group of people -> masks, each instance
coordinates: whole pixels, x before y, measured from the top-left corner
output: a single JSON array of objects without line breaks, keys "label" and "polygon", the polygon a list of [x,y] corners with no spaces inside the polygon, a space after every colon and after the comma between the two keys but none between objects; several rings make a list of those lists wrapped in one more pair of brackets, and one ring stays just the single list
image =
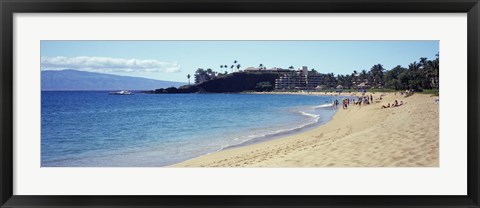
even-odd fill
[{"label": "group of people", "polygon": [[369,104],[373,103],[373,95],[368,96],[367,94],[366,96],[362,96],[357,98],[357,100],[353,99],[355,105],[357,105],[361,106],[362,104],[366,105],[364,104]]},{"label": "group of people", "polygon": [[385,108],[396,107],[401,106],[403,105],[403,101],[400,101],[400,103],[396,100],[395,99],[394,103],[390,104],[389,102],[386,106],[384,105],[382,105],[381,109]]},{"label": "group of people", "polygon": [[[360,96],[356,98],[358,99],[352,98],[346,98],[342,99],[342,107],[343,109],[347,109],[351,102],[352,103],[355,105],[361,106],[363,103],[364,105],[373,103],[373,95],[368,96],[368,95],[366,96]],[[336,109],[339,104],[339,102],[337,99],[333,101],[333,104]]]},{"label": "group of people", "polygon": [[[373,102],[373,95],[368,95],[362,94],[362,96],[358,96],[355,98],[349,97],[351,98],[346,98],[342,99],[342,107],[343,109],[347,109],[351,102],[352,103],[359,106],[372,104]],[[388,103],[387,105],[382,105],[381,109],[386,108],[391,108],[401,106],[403,105],[403,101],[398,102],[398,100],[395,100],[392,104]],[[337,109],[340,102],[336,99],[332,101],[334,109]],[[377,99],[378,100],[382,100],[383,94]],[[411,92],[409,91],[410,92],[405,92],[405,94]],[[437,99],[435,102],[438,103]],[[404,94],[403,91],[402,94]],[[381,101],[376,101],[379,102]]]},{"label": "group of people", "polygon": [[[361,95],[363,96],[359,96],[355,99],[356,98],[346,98],[342,99],[342,108],[347,110],[350,104],[351,103],[353,103],[355,105],[361,106],[363,103],[363,105],[367,105],[372,103],[374,102],[373,97],[373,95]],[[381,109],[395,107],[401,106],[404,104],[403,101],[398,102],[396,99],[393,103],[389,103],[386,105],[382,105]],[[339,103],[338,99],[336,99],[332,101],[335,109],[338,107]],[[379,100],[382,100],[382,96],[381,94]]]}]

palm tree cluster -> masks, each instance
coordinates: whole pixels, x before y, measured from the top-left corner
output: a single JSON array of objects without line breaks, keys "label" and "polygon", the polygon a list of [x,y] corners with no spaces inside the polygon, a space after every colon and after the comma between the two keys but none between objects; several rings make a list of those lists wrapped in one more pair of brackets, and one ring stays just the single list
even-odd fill
[{"label": "palm tree cluster", "polygon": [[335,76],[333,73],[322,74],[312,70],[308,75],[316,75],[326,87],[331,88],[340,85],[346,88],[385,88],[397,90],[401,90],[412,89],[416,90],[431,89],[438,89],[439,85],[439,58],[437,53],[435,60],[429,60],[426,58],[422,57],[419,62],[414,62],[408,65],[408,69],[399,65],[390,70],[386,70],[381,64],[377,64],[371,67],[369,71],[365,70],[358,72],[355,70],[351,74]]},{"label": "palm tree cluster", "polygon": [[232,64],[230,68],[232,69],[232,73],[235,67],[236,68],[238,72],[238,70],[239,70],[241,66],[238,62],[239,61],[235,60],[233,62],[233,66]]},{"label": "palm tree cluster", "polygon": [[227,68],[229,67],[226,65],[220,65],[220,71],[224,70],[222,69],[225,68],[224,75],[228,74]]},{"label": "palm tree cluster", "polygon": [[[334,88],[340,84],[343,88],[385,88],[397,90],[401,90],[412,89],[416,90],[431,89],[438,89],[439,85],[439,55],[437,54],[435,60],[429,60],[423,57],[418,62],[414,62],[408,65],[408,69],[399,65],[390,70],[386,70],[381,64],[377,64],[371,67],[370,70],[363,70],[359,72],[355,69],[352,74],[342,75],[336,75],[332,73],[328,73],[324,74],[312,69],[308,72],[308,79],[316,79],[317,81],[310,84],[319,83],[328,88]],[[228,72],[220,73],[216,72],[209,68],[205,70],[202,68],[198,68],[194,75],[194,80],[196,84],[215,79],[217,77],[223,76],[228,74]],[[239,70],[241,66],[235,59],[230,67],[227,65],[220,65],[221,70],[230,68],[232,72],[236,69]],[[259,69],[267,69],[263,64],[259,64]],[[290,66],[289,69],[293,71],[295,66]],[[188,80],[191,77],[187,76]],[[316,86],[308,86],[312,87]]]},{"label": "palm tree cluster", "polygon": [[205,71],[203,68],[198,68],[195,73],[194,76],[194,82],[197,84],[214,79],[217,75],[219,73],[214,71],[210,68],[207,68]]},{"label": "palm tree cluster", "polygon": [[439,88],[439,59],[437,53],[436,59],[432,60],[428,60],[427,58],[420,58],[420,62],[414,62],[408,65],[408,68],[404,68],[400,66],[397,66],[392,69],[384,74],[385,86],[386,88],[395,89],[435,89]]},{"label": "palm tree cluster", "polygon": [[[227,75],[228,73],[227,68],[228,70],[228,65],[220,65],[220,71],[222,71],[225,69],[224,73],[214,71],[210,68],[207,68],[207,70],[205,70],[202,68],[198,68],[195,73],[194,76],[195,83],[198,84],[207,81],[211,80],[217,77]],[[236,67],[237,71],[241,68],[241,64],[236,60],[234,60],[232,65],[230,67],[232,74]]]}]

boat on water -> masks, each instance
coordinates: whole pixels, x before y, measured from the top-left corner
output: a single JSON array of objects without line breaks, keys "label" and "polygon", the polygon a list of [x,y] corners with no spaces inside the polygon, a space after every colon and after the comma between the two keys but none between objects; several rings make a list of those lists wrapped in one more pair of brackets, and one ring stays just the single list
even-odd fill
[{"label": "boat on water", "polygon": [[109,92],[109,95],[134,95],[134,93],[129,91],[120,91],[116,92]]}]

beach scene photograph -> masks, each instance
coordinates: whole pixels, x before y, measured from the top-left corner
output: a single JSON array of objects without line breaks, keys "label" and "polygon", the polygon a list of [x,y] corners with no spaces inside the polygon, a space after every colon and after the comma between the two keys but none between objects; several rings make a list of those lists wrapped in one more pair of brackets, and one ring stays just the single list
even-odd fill
[{"label": "beach scene photograph", "polygon": [[313,168],[376,167],[439,167],[439,124],[440,86],[439,79],[440,57],[439,40],[227,40],[45,40],[41,43],[41,167],[94,167],[225,168]]}]

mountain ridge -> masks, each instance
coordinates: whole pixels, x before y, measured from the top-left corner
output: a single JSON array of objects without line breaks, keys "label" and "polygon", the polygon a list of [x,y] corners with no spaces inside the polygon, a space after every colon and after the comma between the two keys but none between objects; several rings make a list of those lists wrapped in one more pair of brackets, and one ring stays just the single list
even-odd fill
[{"label": "mountain ridge", "polygon": [[85,91],[90,90],[94,91],[115,90],[148,90],[169,87],[178,87],[187,83],[151,79],[138,77],[115,75],[93,72],[88,72],[71,69],[67,69],[63,70],[45,70],[41,71],[41,91]]}]

